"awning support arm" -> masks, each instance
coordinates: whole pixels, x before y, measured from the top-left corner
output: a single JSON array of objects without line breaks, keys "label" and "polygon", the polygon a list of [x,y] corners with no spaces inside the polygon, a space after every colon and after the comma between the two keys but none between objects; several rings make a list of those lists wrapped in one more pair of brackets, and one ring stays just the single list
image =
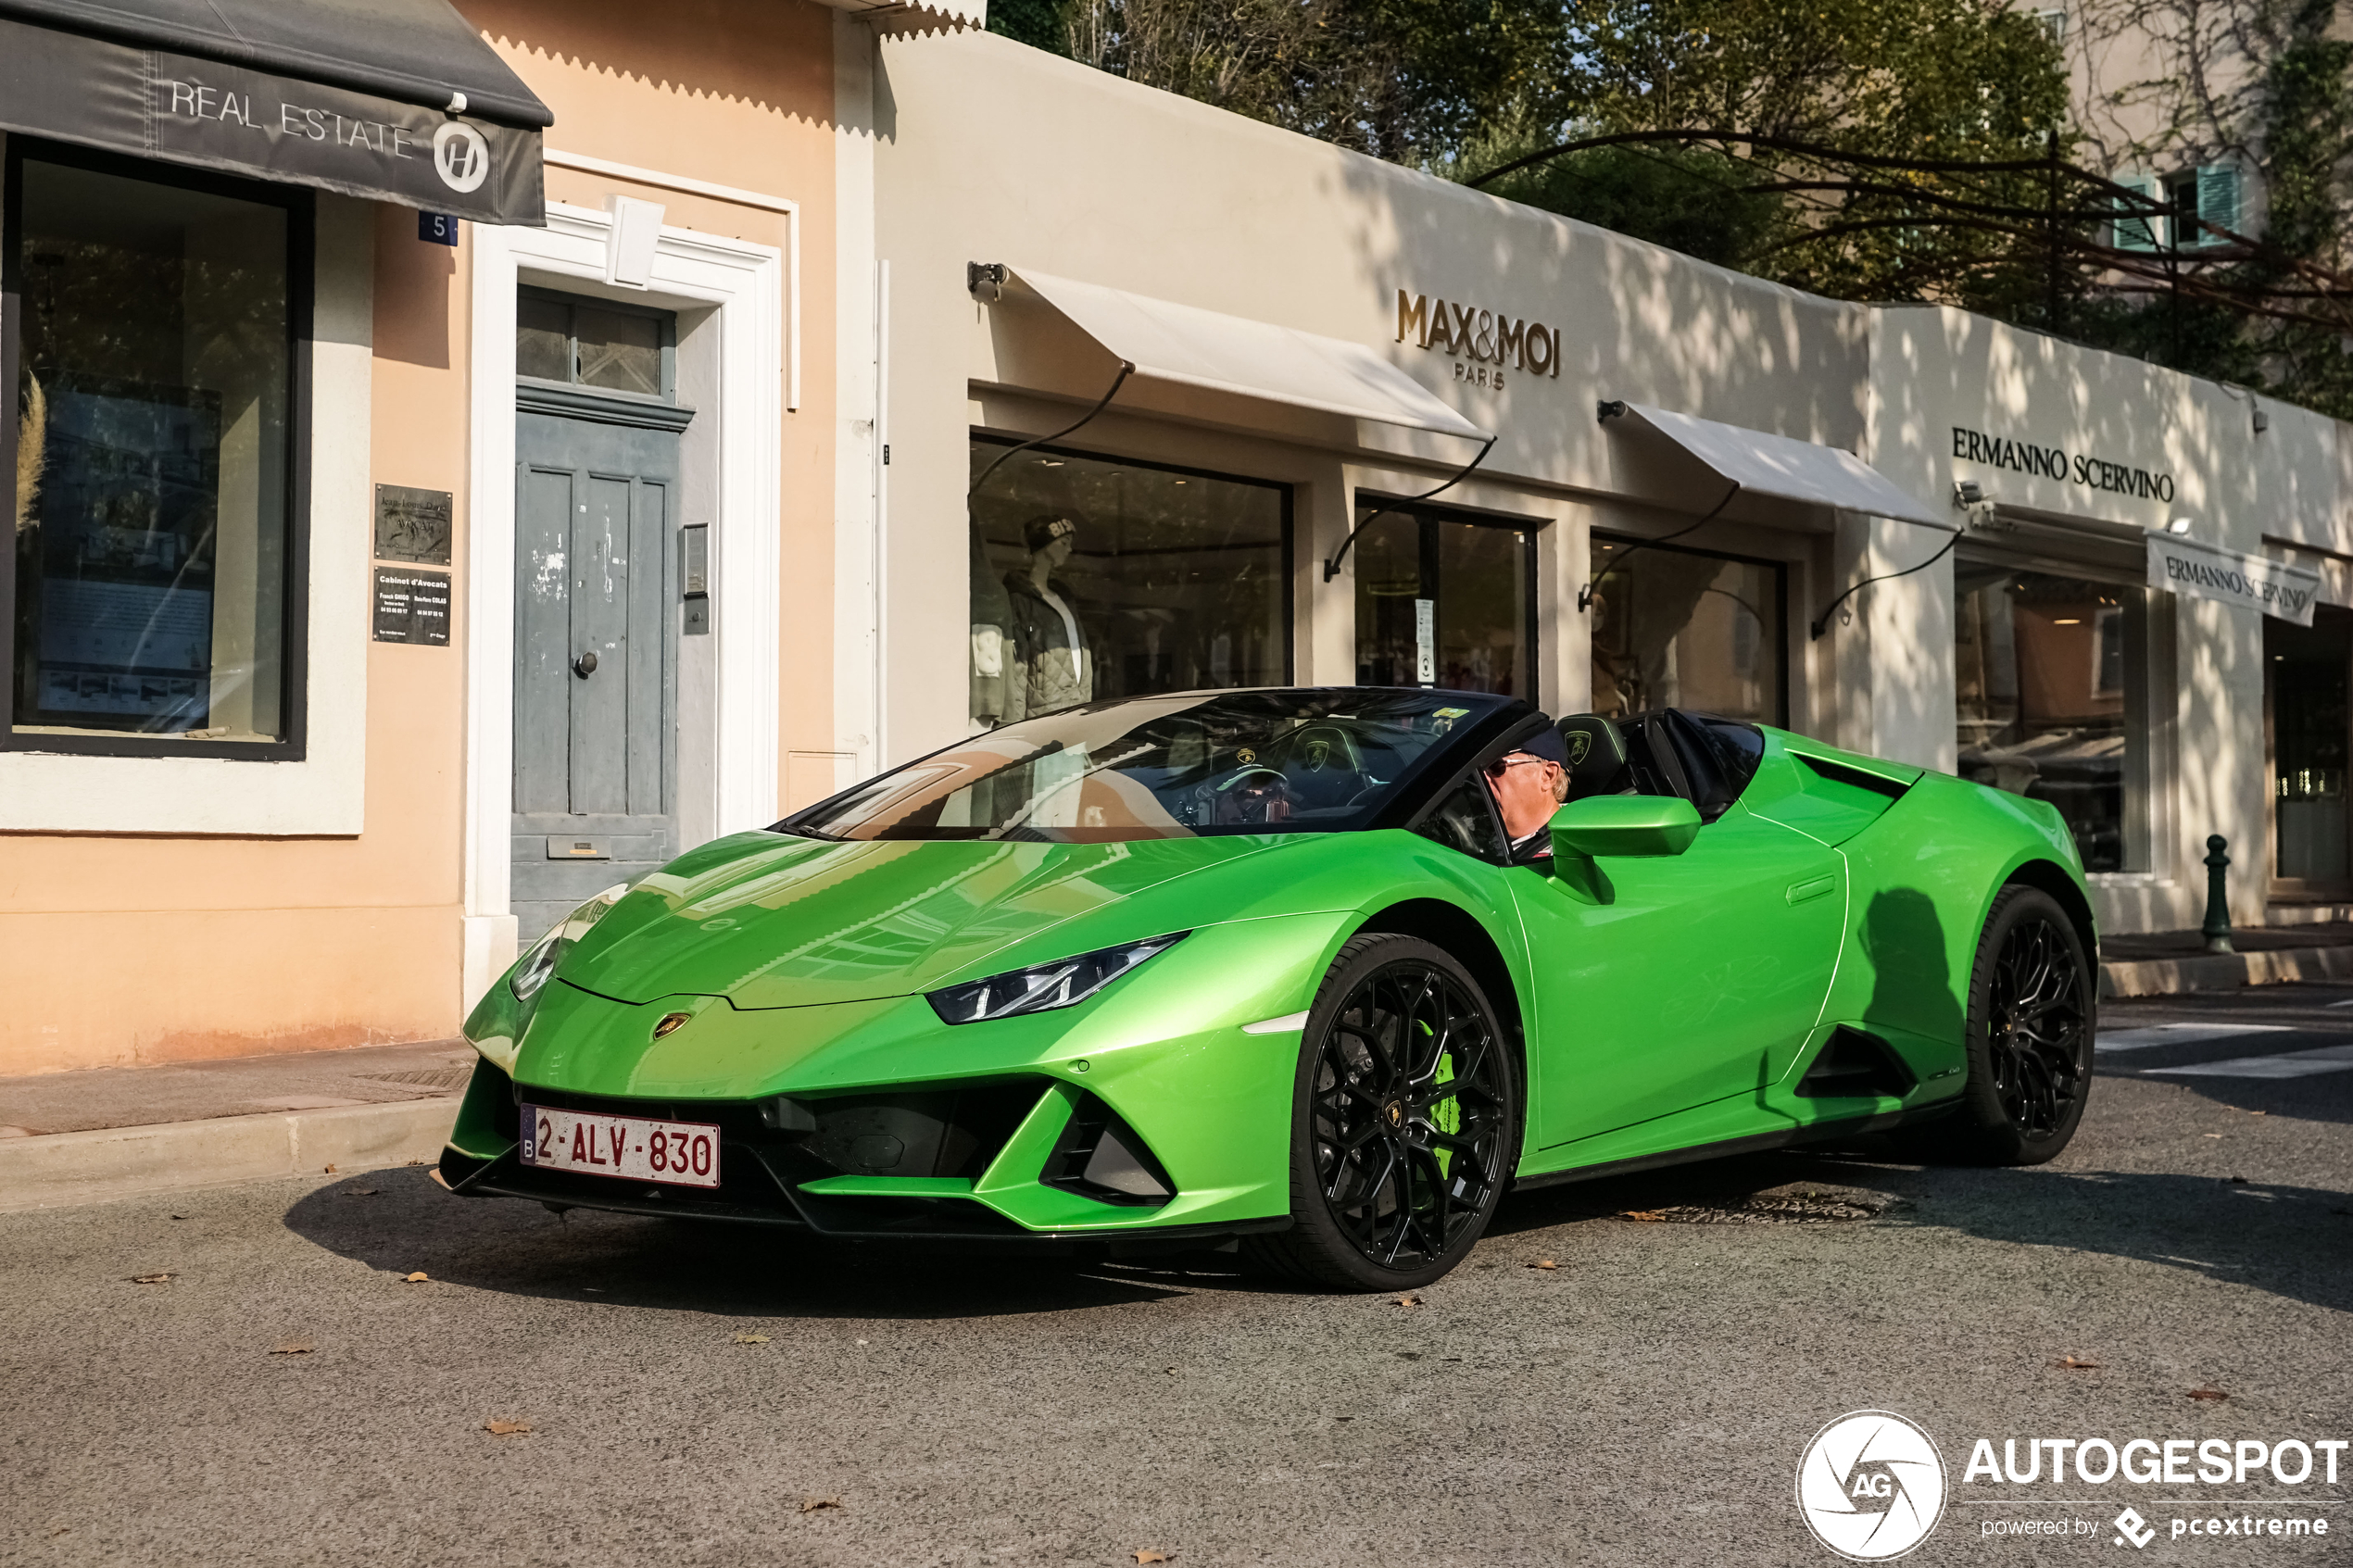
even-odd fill
[{"label": "awning support arm", "polygon": [[1490,435],[1471,461],[1444,483],[1430,491],[1408,500],[1377,509],[1368,515],[1351,531],[1334,555],[1323,563],[1323,582],[1328,583],[1339,574],[1344,558],[1359,534],[1375,521],[1403,508],[1429,500],[1462,481],[1483,461],[1497,440],[1497,436]]},{"label": "awning support arm", "polygon": [[1580,587],[1576,606],[1581,613],[1588,609],[1602,579],[1623,565],[1626,560],[1647,546],[1665,543],[1692,533],[1716,519],[1742,491],[1741,483],[1733,481],[1725,494],[1708,512],[1688,526],[1658,538],[1638,542],[1623,555],[1616,558]]},{"label": "awning support arm", "polygon": [[1132,362],[1122,360],[1119,372],[1103,396],[1079,420],[1059,431],[1026,441],[1011,447],[999,456],[968,488],[968,501],[1006,460],[1024,450],[1067,436],[1082,427],[1102,412],[1135,369]]},{"label": "awning support arm", "polygon": [[1810,625],[1810,640],[1818,640],[1826,634],[1831,616],[1849,598],[1864,587],[1876,583],[1893,580],[1926,570],[1952,551],[1962,534],[1957,532],[1949,536],[1945,545],[1925,560],[1913,567],[1902,571],[1866,578],[1852,585],[1836,597]]}]

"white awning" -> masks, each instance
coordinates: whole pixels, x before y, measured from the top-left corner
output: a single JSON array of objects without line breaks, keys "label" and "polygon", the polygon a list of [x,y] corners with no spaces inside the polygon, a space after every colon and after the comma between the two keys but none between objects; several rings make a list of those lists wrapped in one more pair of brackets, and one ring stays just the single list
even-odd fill
[{"label": "white awning", "polygon": [[1664,436],[1726,482],[1736,482],[1743,492],[1903,521],[1952,533],[1961,532],[1961,522],[1935,513],[1854,454],[1819,444],[1773,434],[1628,401],[1623,404],[1626,418]]},{"label": "white awning", "polygon": [[1115,358],[1133,365],[1135,376],[1481,441],[1490,435],[1375,352],[1362,345],[1013,267],[1012,275]]}]

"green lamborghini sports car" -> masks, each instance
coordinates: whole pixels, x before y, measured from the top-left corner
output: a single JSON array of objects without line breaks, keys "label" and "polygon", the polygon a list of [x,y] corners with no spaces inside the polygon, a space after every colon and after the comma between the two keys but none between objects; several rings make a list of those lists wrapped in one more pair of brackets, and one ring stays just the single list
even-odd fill
[{"label": "green lamborghini sports car", "polygon": [[[856,786],[768,828],[714,841],[584,905],[528,949],[466,1022],[480,1058],[438,1175],[455,1194],[774,1225],[826,1235],[1125,1248],[1227,1243],[1292,1280],[1347,1290],[1413,1287],[1465,1257],[1507,1190],[1798,1142],[1892,1134],[1920,1159],[2032,1164],[2072,1136],[2092,1080],[2095,927],[2072,837],[2049,804],[1686,709],[1554,721],[1513,697],[1423,689],[1327,688],[1198,692],[1095,703],[979,734]],[[1545,763],[1534,829],[1508,836],[1498,797],[1530,751]]]}]

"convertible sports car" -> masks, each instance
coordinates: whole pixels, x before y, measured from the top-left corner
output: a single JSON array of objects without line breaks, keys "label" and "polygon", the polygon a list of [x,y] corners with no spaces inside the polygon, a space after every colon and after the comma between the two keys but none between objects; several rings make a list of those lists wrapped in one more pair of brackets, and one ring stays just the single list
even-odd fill
[{"label": "convertible sports car", "polygon": [[1332,688],[1198,692],[1097,703],[980,734],[861,784],[765,830],[717,840],[583,906],[523,954],[465,1025],[481,1056],[439,1173],[450,1191],[646,1213],[753,1222],[836,1235],[1069,1244],[1226,1244],[1296,1280],[1342,1289],[1411,1288],[1450,1270],[1479,1237],[1505,1190],[1777,1145],[1894,1132],[1923,1158],[2032,1164],[2069,1142],[2091,1085],[2095,931],[2072,837],[2049,805],[1745,723],[1678,709],[1558,724],[1571,782],[1541,847],[1507,840],[1488,775],[1553,721],[1511,697],[1419,689]]}]

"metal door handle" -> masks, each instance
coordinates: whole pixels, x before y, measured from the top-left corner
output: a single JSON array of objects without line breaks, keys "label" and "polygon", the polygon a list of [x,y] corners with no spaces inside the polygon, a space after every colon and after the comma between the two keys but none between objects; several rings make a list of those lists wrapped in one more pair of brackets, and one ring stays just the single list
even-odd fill
[{"label": "metal door handle", "polygon": [[594,650],[583,652],[574,661],[573,667],[574,673],[584,679],[593,675],[598,664],[598,658]]}]

